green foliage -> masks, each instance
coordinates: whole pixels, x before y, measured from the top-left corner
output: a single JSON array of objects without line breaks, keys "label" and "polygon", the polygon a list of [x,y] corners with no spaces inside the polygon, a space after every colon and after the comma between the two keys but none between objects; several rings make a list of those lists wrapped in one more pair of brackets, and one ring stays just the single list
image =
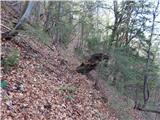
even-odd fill
[{"label": "green foliage", "polygon": [[31,25],[33,26],[29,25],[27,26],[26,30],[28,33],[33,35],[39,38],[39,39],[42,43],[47,44],[49,43],[50,39],[49,35],[42,29],[44,28],[36,24]]},{"label": "green foliage", "polygon": [[139,56],[134,56],[132,52],[128,51],[127,50],[127,54],[125,51],[122,50],[124,49],[120,50],[119,49],[114,51],[114,55],[116,62],[116,64],[115,64],[121,72],[124,78],[124,80],[126,80],[133,81],[138,79],[140,80],[143,78],[139,76],[142,75],[143,71],[144,63],[143,65],[144,61],[138,60],[141,59],[137,57]]},{"label": "green foliage", "polygon": [[1,84],[0,85],[2,89],[3,89],[7,88],[8,84],[9,83],[5,80],[1,80]]},{"label": "green foliage", "polygon": [[65,99],[70,101],[73,100],[74,100],[75,96],[72,94],[68,94],[70,95],[65,95]]},{"label": "green foliage", "polygon": [[93,37],[86,39],[87,46],[89,50],[93,52],[98,50],[99,51],[101,47],[100,46],[100,39],[97,38],[99,37]]},{"label": "green foliage", "polygon": [[84,54],[82,48],[78,47],[77,46],[74,50],[77,55],[77,57],[82,58],[84,57]]},{"label": "green foliage", "polygon": [[[66,47],[70,43],[70,40],[71,38],[70,37],[73,27],[72,24],[69,24],[69,23],[64,22],[63,25],[61,25],[61,28],[62,30],[61,30],[61,41],[60,42]],[[62,28],[63,28],[63,29]]]},{"label": "green foliage", "polygon": [[74,93],[76,91],[76,87],[72,86],[74,85],[67,84],[66,85],[62,85],[60,88],[60,90],[66,92],[70,93]]},{"label": "green foliage", "polygon": [[62,85],[59,89],[61,91],[67,93],[64,95],[66,100],[73,100],[75,97],[74,92],[75,94],[76,88],[76,87],[70,84],[64,84],[66,85]]},{"label": "green foliage", "polygon": [[6,57],[8,58],[4,58],[2,61],[2,66],[4,67],[4,71],[8,71],[9,70],[13,67],[18,64],[19,60],[19,54],[20,54],[18,50],[16,49],[15,49]]},{"label": "green foliage", "polygon": [[[105,65],[107,64],[104,62],[101,63],[98,67],[99,72],[101,77],[107,81],[110,85],[114,85],[121,94],[125,95],[134,100],[136,100],[135,99],[137,95],[137,99],[141,102],[143,102],[143,87],[144,71],[145,67],[146,59],[137,55],[134,54],[131,49],[127,48],[114,48],[116,49],[112,50],[109,51],[112,57],[109,64]],[[156,69],[157,69],[153,62],[151,66],[150,64],[149,82],[149,86],[150,90],[154,88],[155,88],[156,84],[156,79],[157,81],[158,77],[156,73]],[[112,78],[109,76],[111,76],[115,79],[110,79]],[[137,90],[137,94],[136,96],[136,92]],[[127,49],[127,53],[126,51]]]}]

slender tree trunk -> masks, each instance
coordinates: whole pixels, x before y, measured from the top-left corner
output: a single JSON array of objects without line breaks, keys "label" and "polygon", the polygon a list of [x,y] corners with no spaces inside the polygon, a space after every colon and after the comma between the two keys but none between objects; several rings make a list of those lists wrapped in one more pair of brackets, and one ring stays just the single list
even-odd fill
[{"label": "slender tree trunk", "polygon": [[[72,12],[69,13],[68,20],[69,18],[69,22],[72,26],[73,20],[73,13]],[[69,9],[71,12],[72,9],[72,3],[73,2],[69,1]]]},{"label": "slender tree trunk", "polygon": [[[127,13],[126,26],[127,29],[126,30],[125,37],[126,41],[125,46],[127,47],[129,43],[129,26],[132,12],[132,7],[130,3],[130,1],[126,1],[127,3],[126,2],[127,5],[126,10],[127,8]],[[132,1],[131,0],[131,2],[132,2]]]},{"label": "slender tree trunk", "polygon": [[83,46],[84,36],[84,24],[82,20],[81,25],[81,35],[80,48],[84,47]]},{"label": "slender tree trunk", "polygon": [[55,25],[56,29],[55,40],[56,43],[59,43],[61,41],[60,38],[60,14],[61,10],[60,12],[61,8],[61,1],[58,1],[56,8],[57,7],[56,23]]},{"label": "slender tree trunk", "polygon": [[[117,1],[113,1],[114,7],[114,14],[115,18],[114,25],[112,30],[111,39],[109,43],[109,47],[111,47],[113,42],[114,41],[118,41],[116,40],[117,34],[117,32],[116,34],[118,27],[118,18],[119,20],[118,13],[118,5]],[[116,43],[117,45],[117,42]]]},{"label": "slender tree trunk", "polygon": [[51,29],[53,26],[53,21],[52,23],[53,15],[51,11],[53,10],[53,6],[54,2],[53,1],[49,1],[48,4],[46,11],[45,9],[46,13],[46,19],[44,23],[44,29],[47,33],[48,31],[48,33],[53,39],[53,34],[51,30]]},{"label": "slender tree trunk", "polygon": [[150,39],[149,37],[148,43],[147,58],[145,69],[144,80],[143,91],[144,99],[144,103],[143,107],[145,107],[147,102],[149,98],[149,94],[148,79],[149,74],[150,60],[151,50],[152,42],[154,31],[155,21],[156,17],[156,13],[159,5],[159,0],[155,9],[155,11],[153,11],[153,16],[151,30]]}]

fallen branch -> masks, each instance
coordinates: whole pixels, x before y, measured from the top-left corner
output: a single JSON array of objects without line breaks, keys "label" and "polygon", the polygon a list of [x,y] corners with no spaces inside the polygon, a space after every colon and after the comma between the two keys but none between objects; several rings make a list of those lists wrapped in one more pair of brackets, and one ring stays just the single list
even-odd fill
[{"label": "fallen branch", "polygon": [[143,108],[138,105],[139,106],[135,106],[134,109],[136,109],[140,111],[148,112],[160,114],[160,110],[156,110],[152,109]]},{"label": "fallen branch", "polygon": [[156,110],[147,109],[139,108],[138,110],[142,111],[155,113],[160,114],[160,111]]},{"label": "fallen branch", "polygon": [[2,24],[0,24],[1,26],[9,30],[10,30],[12,29]]}]

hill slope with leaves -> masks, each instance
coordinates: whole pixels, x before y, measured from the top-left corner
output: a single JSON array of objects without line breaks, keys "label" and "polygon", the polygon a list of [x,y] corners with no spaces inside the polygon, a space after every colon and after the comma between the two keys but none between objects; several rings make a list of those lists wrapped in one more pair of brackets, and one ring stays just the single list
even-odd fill
[{"label": "hill slope with leaves", "polygon": [[[13,119],[32,119],[36,120],[44,119],[49,120],[47,119],[63,120],[61,119],[72,120],[103,120],[101,119],[110,120],[118,120],[117,113],[114,109],[110,107],[109,103],[105,103],[101,96],[101,92],[96,90],[93,86],[94,82],[90,80],[85,76],[77,73],[71,69],[69,62],[62,57],[59,52],[55,47],[51,50],[45,45],[40,43],[34,38],[29,37],[24,40],[19,37],[17,37],[11,41],[6,41],[2,43],[2,55],[4,56],[8,54],[7,52],[13,50],[15,47],[19,52],[19,63],[8,72],[3,74],[2,80],[6,80],[8,83],[8,89],[2,89],[2,107],[1,111],[2,115],[2,119],[6,120]],[[136,120],[137,120],[137,116],[134,116]]]},{"label": "hill slope with leaves", "polygon": [[3,77],[2,80],[6,80],[8,83],[8,88],[3,90],[2,91],[2,107],[1,111],[2,115],[2,119],[27,119],[25,120],[32,119],[36,120],[43,119],[53,119],[58,120],[63,119],[78,120],[82,120],[86,119],[91,120],[91,119],[96,120],[101,119],[116,120],[116,112],[110,108],[106,105],[104,103],[100,98],[95,99],[93,94],[97,94],[99,92],[94,90],[92,86],[93,82],[88,80],[86,77],[76,73],[68,68],[66,64],[64,62],[64,60],[59,54],[55,47],[54,52],[50,50],[45,46],[39,43],[35,40],[30,40],[29,42],[25,42],[22,40],[17,44],[13,43],[13,41],[9,41],[2,43],[3,51],[2,49],[2,54],[5,54],[6,49],[16,48],[20,51],[19,63],[11,71],[7,73],[3,73]]}]

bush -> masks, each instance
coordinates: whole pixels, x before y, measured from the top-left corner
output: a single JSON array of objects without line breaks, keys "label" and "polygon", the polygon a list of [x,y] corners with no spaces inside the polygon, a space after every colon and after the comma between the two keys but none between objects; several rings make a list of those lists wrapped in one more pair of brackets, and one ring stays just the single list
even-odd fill
[{"label": "bush", "polygon": [[79,59],[83,58],[84,56],[84,50],[83,52],[82,48],[78,47],[75,47],[74,50],[75,53]]},{"label": "bush", "polygon": [[101,50],[99,49],[103,47],[100,46],[100,40],[96,37],[92,37],[87,39],[86,40],[87,46],[90,51],[95,52],[93,51],[98,51]]},{"label": "bush", "polygon": [[26,28],[25,32],[27,32],[29,36],[32,35],[38,37],[38,40],[43,43],[45,44],[49,44],[50,40],[50,38],[48,34],[49,33],[47,33],[42,29],[44,28],[36,24],[34,24],[26,26]]},{"label": "bush", "polygon": [[7,57],[2,60],[2,65],[4,68],[4,70],[5,72],[9,70],[13,67],[19,63],[19,51],[16,49],[15,49],[11,52],[10,53]]},{"label": "bush", "polygon": [[75,97],[75,95],[74,95],[76,91],[77,88],[73,85],[69,84],[65,84],[63,85],[58,89],[61,91],[67,93],[64,95],[66,100],[73,100]]}]

